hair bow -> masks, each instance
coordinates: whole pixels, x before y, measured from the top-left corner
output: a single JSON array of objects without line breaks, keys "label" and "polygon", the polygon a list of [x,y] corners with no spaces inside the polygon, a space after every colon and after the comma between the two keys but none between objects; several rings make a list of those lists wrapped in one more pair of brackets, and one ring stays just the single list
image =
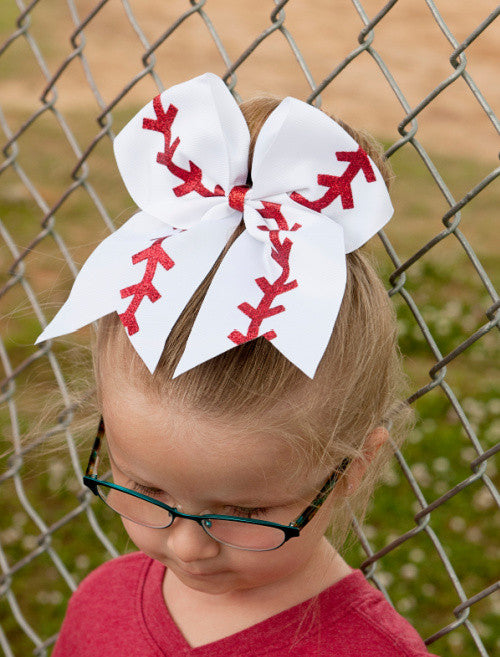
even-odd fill
[{"label": "hair bow", "polygon": [[257,138],[251,168],[252,187],[246,186],[250,136],[243,114],[223,81],[215,74],[207,73],[165,90],[136,114],[115,138],[114,151],[123,181],[140,211],[96,247],[79,272],[68,299],[35,343],[70,332],[116,310],[132,343],[149,370],[154,373],[170,331],[199,284],[204,279],[243,216],[245,229],[228,251],[214,277],[197,316],[173,377],[227,350],[262,335],[312,379],[328,343],[344,293],[346,277],[345,254],[357,249],[384,226],[393,212],[387,188],[375,164],[343,128],[317,108],[292,97],[285,97],[265,122]]}]

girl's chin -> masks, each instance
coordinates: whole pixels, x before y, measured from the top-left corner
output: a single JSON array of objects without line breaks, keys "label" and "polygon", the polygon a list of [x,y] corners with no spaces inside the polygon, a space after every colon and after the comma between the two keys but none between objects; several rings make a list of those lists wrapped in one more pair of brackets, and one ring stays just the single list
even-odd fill
[{"label": "girl's chin", "polygon": [[224,576],[227,573],[221,573],[214,575],[201,576],[182,572],[174,571],[174,574],[179,581],[185,586],[193,590],[201,592],[213,594],[215,595],[229,593],[235,590],[235,586]]}]

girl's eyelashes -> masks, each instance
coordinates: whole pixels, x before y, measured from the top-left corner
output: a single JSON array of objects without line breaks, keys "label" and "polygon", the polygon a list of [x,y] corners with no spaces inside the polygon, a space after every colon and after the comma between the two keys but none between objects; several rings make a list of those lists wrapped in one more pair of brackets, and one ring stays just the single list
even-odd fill
[{"label": "girl's eyelashes", "polygon": [[159,489],[154,488],[142,485],[136,482],[133,482],[132,490],[152,497],[158,496],[164,493]]},{"label": "girl's eyelashes", "polygon": [[[234,515],[239,517],[250,518],[260,517],[268,513],[269,509],[265,507],[250,508],[234,506],[227,507],[228,513],[223,515]],[[165,493],[162,490],[142,485],[136,482],[133,482],[132,490],[148,496],[156,497]]]},{"label": "girl's eyelashes", "polygon": [[233,515],[240,516],[246,518],[253,518],[262,516],[267,514],[270,509],[262,507],[256,508],[249,508],[232,506],[228,508],[230,512],[228,515]]}]

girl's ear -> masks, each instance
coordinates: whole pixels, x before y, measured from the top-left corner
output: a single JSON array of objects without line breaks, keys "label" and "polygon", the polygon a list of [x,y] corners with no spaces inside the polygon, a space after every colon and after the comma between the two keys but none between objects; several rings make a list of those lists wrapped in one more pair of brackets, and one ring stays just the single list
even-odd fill
[{"label": "girl's ear", "polygon": [[386,442],[389,437],[389,433],[385,427],[380,426],[367,436],[363,450],[363,455],[352,461],[347,470],[345,478],[345,491],[346,495],[352,494],[358,487],[361,482],[369,463],[371,462],[382,445]]}]

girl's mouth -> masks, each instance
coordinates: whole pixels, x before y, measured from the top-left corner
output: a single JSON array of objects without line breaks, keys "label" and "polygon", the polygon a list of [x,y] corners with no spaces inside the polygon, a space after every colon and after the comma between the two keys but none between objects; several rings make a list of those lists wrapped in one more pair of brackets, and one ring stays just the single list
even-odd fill
[{"label": "girl's mouth", "polygon": [[191,576],[199,577],[203,577],[212,576],[220,574],[220,570],[219,572],[195,572],[184,570],[183,571],[183,572]]}]

